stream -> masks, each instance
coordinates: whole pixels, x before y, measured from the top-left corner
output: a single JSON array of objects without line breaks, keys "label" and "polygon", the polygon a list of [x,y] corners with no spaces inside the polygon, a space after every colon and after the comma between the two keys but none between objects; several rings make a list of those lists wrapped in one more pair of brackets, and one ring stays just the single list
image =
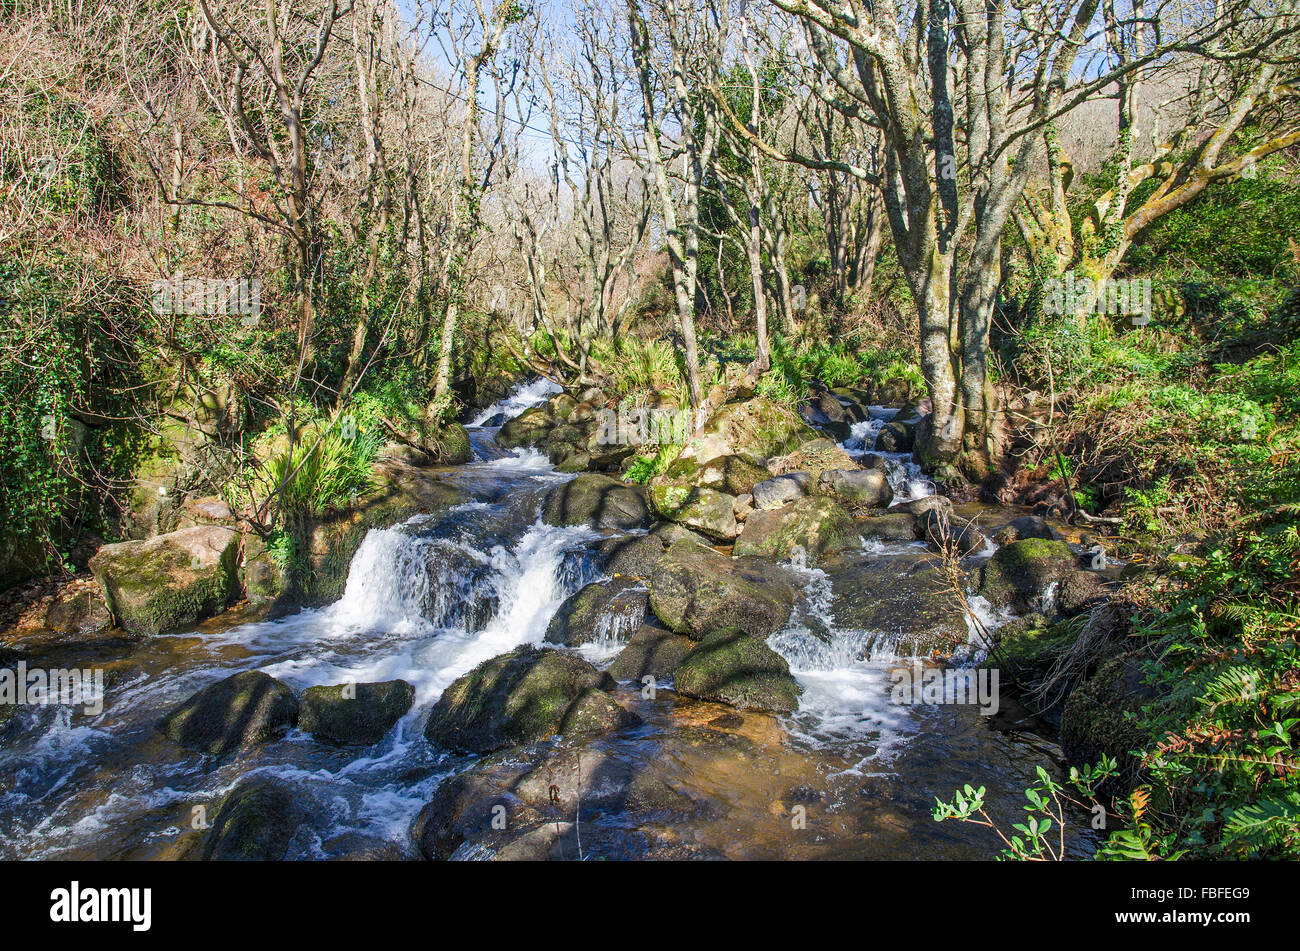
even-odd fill
[{"label": "stream", "polygon": [[[292,786],[308,816],[290,844],[289,858],[413,858],[410,823],[441,783],[476,760],[435,749],[422,735],[429,708],[450,683],[482,662],[521,644],[542,644],[548,622],[564,599],[603,574],[591,545],[610,533],[542,525],[538,513],[544,493],[564,480],[536,450],[503,450],[495,443],[496,423],[546,399],[552,388],[533,382],[481,413],[469,424],[475,460],[437,474],[469,490],[470,502],[368,534],[353,558],[341,600],[276,620],[246,620],[237,608],[190,631],[59,659],[67,665],[103,667],[108,698],[97,716],[61,705],[21,707],[0,728],[0,858],[157,859],[193,856],[195,814],[214,810],[220,797],[246,776],[265,772]],[[1019,820],[1038,765],[1056,770],[1060,750],[1007,712],[988,718],[972,705],[892,703],[890,670],[909,661],[906,645],[836,625],[834,596],[822,570],[795,565],[805,587],[789,623],[768,642],[786,658],[804,690],[798,711],[781,718],[678,697],[667,683],[647,700],[636,683],[623,684],[617,697],[644,720],[641,725],[584,742],[591,756],[617,759],[710,806],[692,819],[641,823],[634,838],[589,836],[587,857],[636,858],[681,855],[731,858],[979,859],[993,857],[1000,843],[989,829],[931,819],[932,804],[967,783],[988,788],[989,813],[1004,824]],[[248,668],[264,670],[299,691],[311,685],[404,679],[416,688],[413,707],[379,744],[363,750],[327,748],[299,730],[223,762],[183,750],[154,729],[161,716],[201,687]],[[888,476],[900,501],[934,491],[908,455],[888,455]],[[870,420],[855,425],[844,448],[860,457],[894,411],[873,406]],[[599,667],[612,661],[626,633],[611,629],[609,638],[579,651]],[[878,545],[862,555],[888,565],[915,547]],[[787,807],[806,804],[807,827],[792,828]],[[726,734],[727,742],[695,743],[701,729]],[[1070,847],[1078,857],[1089,853],[1083,834]]]}]

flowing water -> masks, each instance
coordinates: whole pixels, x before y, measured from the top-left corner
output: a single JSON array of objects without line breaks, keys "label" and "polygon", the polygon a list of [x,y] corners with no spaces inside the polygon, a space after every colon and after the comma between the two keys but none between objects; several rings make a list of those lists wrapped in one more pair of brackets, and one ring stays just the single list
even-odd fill
[{"label": "flowing water", "polygon": [[[353,558],[344,595],[332,605],[279,619],[239,623],[235,611],[189,632],[63,659],[64,665],[103,667],[109,691],[102,714],[91,715],[68,707],[24,707],[0,726],[0,858],[167,858],[193,852],[196,824],[238,780],[258,772],[291,783],[309,816],[289,847],[291,858],[410,857],[409,823],[443,780],[474,761],[434,749],[422,736],[427,711],[447,685],[480,662],[525,643],[542,643],[548,621],[565,598],[602,574],[592,548],[597,531],[544,526],[537,517],[542,495],[563,480],[535,450],[504,451],[494,443],[495,423],[545,399],[555,388],[543,382],[522,387],[473,421],[474,462],[438,473],[466,488],[474,501],[368,534]],[[645,721],[638,727],[588,742],[590,755],[616,758],[711,806],[692,821],[666,820],[652,835],[730,858],[982,858],[998,845],[988,830],[931,820],[932,801],[967,783],[988,786],[991,812],[1004,821],[1016,820],[1036,766],[1056,760],[1056,747],[1022,728],[998,730],[972,706],[892,703],[890,670],[909,659],[874,633],[840,628],[828,579],[820,569],[794,566],[805,587],[789,625],[771,639],[804,688],[799,711],[783,719],[680,698],[666,684],[651,701],[632,683],[617,695]],[[156,732],[158,718],[196,690],[232,673],[256,667],[299,689],[318,684],[405,679],[416,688],[413,708],[378,745],[361,751],[327,748],[300,731],[223,762],[184,751]],[[908,456],[888,456],[890,477],[901,500],[933,491]],[[594,663],[608,664],[633,626],[612,618],[602,641],[582,650]],[[845,449],[862,455],[890,411],[880,407],[854,429]],[[807,828],[795,829],[788,817],[792,803],[806,804]],[[700,731],[728,736],[724,744],[696,742]],[[862,557],[889,558],[897,553],[881,548]]]}]

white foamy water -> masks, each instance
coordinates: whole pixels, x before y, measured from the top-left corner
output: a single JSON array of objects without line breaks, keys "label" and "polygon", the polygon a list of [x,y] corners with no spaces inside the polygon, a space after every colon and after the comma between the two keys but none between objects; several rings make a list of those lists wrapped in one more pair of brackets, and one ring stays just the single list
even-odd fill
[{"label": "white foamy water", "polygon": [[466,423],[467,427],[481,427],[500,413],[508,420],[543,402],[551,396],[562,392],[562,387],[550,380],[543,378],[520,383],[504,398],[479,412],[472,420]]},{"label": "white foamy water", "polygon": [[898,414],[899,409],[873,405],[868,407],[869,418],[850,425],[850,435],[840,445],[851,458],[860,460],[869,453],[874,453],[883,458],[886,477],[894,494],[893,505],[933,495],[935,491],[934,483],[926,477],[911,453],[894,453],[882,452],[876,448],[876,441],[882,428]]}]

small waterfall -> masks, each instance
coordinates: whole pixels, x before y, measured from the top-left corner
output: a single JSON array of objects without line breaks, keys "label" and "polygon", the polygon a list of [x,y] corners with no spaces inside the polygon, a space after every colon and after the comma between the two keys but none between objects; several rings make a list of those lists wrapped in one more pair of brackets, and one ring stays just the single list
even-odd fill
[{"label": "small waterfall", "polygon": [[872,405],[868,407],[869,419],[851,424],[850,435],[840,445],[850,457],[860,461],[869,453],[874,453],[881,458],[886,477],[894,494],[894,502],[903,502],[933,495],[935,490],[934,485],[925,475],[910,453],[889,453],[876,450],[876,443],[880,430],[898,414],[898,409]]},{"label": "small waterfall", "polygon": [[559,385],[545,378],[539,378],[534,380],[519,383],[506,397],[479,412],[473,419],[464,425],[470,428],[483,426],[499,414],[508,420],[539,404],[563,390]]}]

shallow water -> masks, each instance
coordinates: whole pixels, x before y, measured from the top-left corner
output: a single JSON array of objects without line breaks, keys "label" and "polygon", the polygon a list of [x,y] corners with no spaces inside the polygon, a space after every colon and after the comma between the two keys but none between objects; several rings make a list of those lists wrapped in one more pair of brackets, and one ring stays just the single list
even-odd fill
[{"label": "shallow water", "polygon": [[[524,643],[542,643],[548,621],[565,598],[602,574],[590,548],[599,532],[544,526],[538,518],[541,497],[562,479],[535,450],[503,451],[493,442],[494,428],[471,428],[476,461],[438,474],[469,489],[475,501],[368,535],[353,559],[344,595],[337,603],[280,619],[243,622],[236,611],[187,632],[59,661],[105,668],[109,691],[103,712],[93,716],[65,707],[22,707],[0,730],[0,858],[160,858],[185,856],[202,834],[193,827],[240,778],[266,772],[293,785],[309,816],[290,846],[291,858],[341,857],[361,851],[388,857],[413,856],[409,824],[443,779],[474,762],[436,750],[422,736],[427,711],[447,685],[482,661]],[[666,684],[647,700],[636,683],[620,687],[619,700],[644,718],[641,726],[582,744],[582,756],[613,757],[710,806],[695,818],[643,829],[659,842],[673,841],[728,858],[978,858],[991,856],[998,845],[989,831],[929,818],[933,801],[966,783],[988,786],[991,812],[1005,822],[1017,818],[1036,767],[1058,757],[1056,747],[1030,733],[998,732],[973,706],[893,704],[890,672],[909,658],[878,646],[878,633],[840,629],[825,573],[796,565],[804,590],[789,625],[771,639],[804,688],[800,710],[782,719],[677,697]],[[157,719],[194,691],[231,673],[255,667],[299,689],[318,684],[406,679],[416,688],[414,707],[380,744],[361,751],[326,748],[300,731],[221,763],[181,749],[154,731]],[[891,458],[890,472],[905,498],[932,490],[907,457]],[[480,421],[542,401],[553,389],[536,383],[481,414]],[[616,654],[625,631],[612,630],[609,640],[582,649],[587,658],[604,665]],[[846,448],[865,453],[870,427],[860,423]],[[806,826],[795,829],[789,816],[802,804]],[[889,558],[880,548],[862,557]]]}]

